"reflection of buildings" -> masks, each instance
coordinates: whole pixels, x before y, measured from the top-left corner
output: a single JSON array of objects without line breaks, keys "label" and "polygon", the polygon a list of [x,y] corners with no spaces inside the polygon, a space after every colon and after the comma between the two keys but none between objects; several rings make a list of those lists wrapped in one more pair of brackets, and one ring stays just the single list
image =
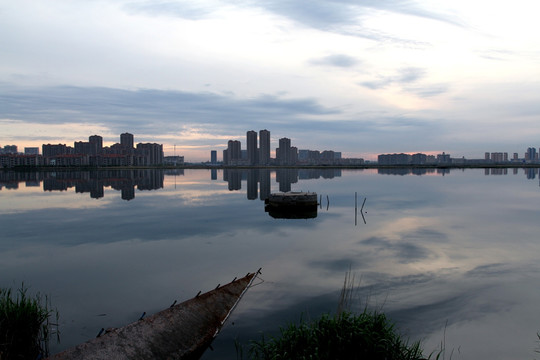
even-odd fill
[{"label": "reflection of buildings", "polygon": [[268,198],[271,192],[271,178],[270,174],[271,170],[267,169],[260,169],[259,172],[260,193],[259,196],[260,200],[264,200]]},{"label": "reflection of buildings", "polygon": [[409,175],[435,175],[433,174],[444,175],[450,173],[450,168],[416,168],[400,167],[398,168],[378,168],[377,173],[381,175],[402,175],[400,176]]},{"label": "reflection of buildings", "polygon": [[247,197],[249,200],[253,200],[257,199],[258,195],[258,187],[259,175],[257,170],[252,170],[254,171],[248,171],[247,174]]},{"label": "reflection of buildings", "polygon": [[7,189],[18,189],[19,182],[25,182],[27,187],[30,186],[39,186],[40,182],[43,180],[44,174],[39,172],[29,173],[20,172],[4,171],[0,171],[0,190],[4,187]]},{"label": "reflection of buildings", "polygon": [[341,177],[342,171],[340,168],[330,168],[326,169],[298,169],[298,175],[300,180],[313,179],[323,178],[324,179],[331,179],[335,177]]},{"label": "reflection of buildings", "polygon": [[240,190],[241,186],[242,170],[234,169],[224,169],[223,174],[223,180],[227,182],[228,184],[228,189],[231,191],[236,190]]},{"label": "reflection of buildings", "polygon": [[139,170],[102,170],[80,171],[44,172],[0,172],[0,190],[4,184],[7,188],[17,188],[19,182],[26,182],[27,186],[38,186],[42,180],[44,191],[64,191],[74,187],[76,193],[89,193],[91,198],[98,199],[104,197],[104,187],[110,187],[121,192],[122,199],[129,200],[135,198],[135,187],[139,190],[151,190],[163,188],[164,178],[164,171],[156,169],[141,169]]},{"label": "reflection of buildings", "polygon": [[286,192],[291,191],[291,183],[298,183],[298,169],[292,168],[286,168],[282,169],[276,169],[276,181],[279,185],[279,192]]},{"label": "reflection of buildings", "polygon": [[486,168],[485,171],[485,175],[507,175],[508,173],[508,169],[506,168]]},{"label": "reflection of buildings", "polygon": [[341,169],[303,169],[281,168],[275,169],[223,169],[223,181],[227,182],[229,191],[241,190],[242,186],[241,181],[247,181],[247,199],[252,200],[257,199],[258,192],[260,201],[268,198],[271,192],[271,173],[275,171],[275,180],[279,187],[279,191],[286,192],[291,190],[291,185],[298,182],[300,177],[301,180],[324,178],[329,179],[341,176]]}]

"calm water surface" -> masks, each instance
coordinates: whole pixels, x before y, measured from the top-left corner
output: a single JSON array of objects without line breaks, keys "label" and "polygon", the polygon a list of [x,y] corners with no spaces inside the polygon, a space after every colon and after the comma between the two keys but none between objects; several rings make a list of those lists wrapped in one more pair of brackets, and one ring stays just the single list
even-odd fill
[{"label": "calm water surface", "polygon": [[[328,169],[323,172],[302,170],[268,171],[187,170],[170,173],[159,171],[135,171],[26,174],[0,173],[0,286],[18,287],[23,281],[32,291],[47,294],[60,314],[61,344],[50,344],[53,353],[95,337],[101,328],[121,326],[138,319],[143,312],[150,314],[194,296],[199,290],[206,291],[263,267],[261,277],[242,300],[204,359],[236,358],[234,342],[260,338],[261,331],[275,333],[284,323],[335,311],[346,272],[350,269],[359,284],[354,308],[369,307],[385,311],[407,337],[422,340],[427,353],[438,349],[443,341],[451,359],[539,359],[540,305],[540,190],[537,170],[456,170],[415,174],[408,170],[379,172],[375,170],[351,171]],[[265,212],[262,197],[277,190],[315,191],[323,197],[316,219],[278,219]],[[358,209],[366,198],[363,214],[355,213],[355,191],[358,195]]]}]

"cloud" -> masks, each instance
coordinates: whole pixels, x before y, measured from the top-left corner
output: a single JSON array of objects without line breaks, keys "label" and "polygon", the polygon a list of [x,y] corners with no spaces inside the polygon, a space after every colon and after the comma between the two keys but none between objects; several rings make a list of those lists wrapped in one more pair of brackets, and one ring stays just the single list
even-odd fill
[{"label": "cloud", "polygon": [[348,144],[356,148],[361,134],[382,133],[426,129],[439,126],[413,117],[373,113],[347,114],[339,108],[329,108],[312,98],[287,98],[283,96],[264,94],[251,98],[239,98],[233,95],[204,92],[190,92],[148,89],[128,90],[99,87],[58,86],[44,87],[20,87],[0,82],[0,119],[26,123],[51,125],[56,124],[91,125],[96,128],[107,130],[113,135],[127,131],[148,137],[164,137],[181,136],[185,145],[207,143],[210,138],[204,134],[211,134],[213,139],[222,138],[244,137],[247,130],[267,128],[271,131],[280,130],[278,136],[285,136],[305,142],[309,141],[322,148],[334,148],[338,151],[347,151],[336,147],[336,141],[343,145]]},{"label": "cloud", "polygon": [[0,118],[9,119],[32,119],[33,122],[50,124],[67,123],[81,123],[88,122],[105,124],[115,131],[128,128],[152,134],[161,134],[170,130],[179,130],[186,124],[216,125],[225,127],[213,129],[217,132],[223,131],[229,133],[236,128],[244,130],[258,124],[263,128],[275,124],[285,124],[293,122],[302,122],[303,117],[339,115],[340,111],[322,106],[316,100],[308,98],[298,99],[288,99],[271,95],[263,95],[248,99],[238,99],[233,96],[210,93],[191,93],[187,92],[145,89],[135,90],[125,90],[109,88],[64,86],[33,88],[20,88],[0,85],[3,90],[0,96]]},{"label": "cloud", "polygon": [[397,71],[391,76],[379,76],[375,78],[377,79],[360,82],[357,84],[371,90],[377,90],[386,88],[392,86],[400,86],[403,91],[417,96],[421,98],[427,98],[443,94],[449,91],[448,85],[444,84],[438,84],[424,85],[420,84],[427,76],[427,70],[423,68],[413,67],[406,67],[395,70]]},{"label": "cloud", "polygon": [[501,49],[487,49],[478,52],[479,56],[483,58],[488,60],[503,61],[509,61],[511,57],[515,56],[515,53],[512,51]]},{"label": "cloud", "polygon": [[310,64],[317,65],[332,66],[344,68],[348,68],[353,67],[361,62],[354,57],[342,54],[335,54],[333,55],[329,55],[325,57],[310,60]]},{"label": "cloud", "polygon": [[407,86],[406,91],[416,94],[419,97],[423,98],[427,98],[444,94],[448,92],[449,90],[448,86],[443,84],[437,84],[433,85],[416,87],[408,87]]},{"label": "cloud", "polygon": [[154,16],[173,16],[193,20],[203,19],[212,13],[215,7],[209,6],[205,6],[204,2],[182,1],[140,1],[136,2],[129,2],[122,7],[129,13],[142,13]]},{"label": "cloud", "polygon": [[258,6],[299,23],[319,30],[366,38],[378,41],[389,41],[418,44],[418,42],[408,39],[403,39],[397,36],[384,34],[364,26],[364,20],[378,11],[382,11],[396,14],[414,16],[437,21],[460,27],[465,26],[462,20],[453,15],[427,9],[414,1],[402,0],[378,1],[374,0],[358,2],[351,0],[332,1],[328,0],[313,0],[307,4],[300,1],[274,0],[252,2],[253,6]]},{"label": "cloud", "polygon": [[395,84],[402,85],[410,84],[415,83],[424,78],[425,78],[427,72],[425,69],[414,67],[406,67],[404,68],[397,69],[395,74],[391,76],[380,76],[375,80],[360,82],[359,85],[366,87],[370,89],[375,90],[387,87]]}]

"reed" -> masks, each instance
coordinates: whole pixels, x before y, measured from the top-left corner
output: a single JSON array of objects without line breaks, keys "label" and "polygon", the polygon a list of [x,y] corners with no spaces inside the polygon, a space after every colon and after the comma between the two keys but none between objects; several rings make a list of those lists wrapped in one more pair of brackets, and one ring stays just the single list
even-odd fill
[{"label": "reed", "polygon": [[48,343],[50,335],[50,316],[54,313],[58,316],[56,312],[49,309],[49,305],[46,297],[42,297],[39,293],[33,296],[29,296],[24,284],[15,293],[10,289],[0,289],[0,360],[11,359],[34,359],[48,356]]}]

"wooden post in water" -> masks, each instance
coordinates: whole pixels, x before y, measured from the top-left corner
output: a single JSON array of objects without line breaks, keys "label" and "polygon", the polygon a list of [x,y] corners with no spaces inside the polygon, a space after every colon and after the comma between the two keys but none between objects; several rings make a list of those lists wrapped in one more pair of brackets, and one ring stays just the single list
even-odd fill
[{"label": "wooden post in water", "polygon": [[355,192],[355,226],[357,226],[357,192]]}]

